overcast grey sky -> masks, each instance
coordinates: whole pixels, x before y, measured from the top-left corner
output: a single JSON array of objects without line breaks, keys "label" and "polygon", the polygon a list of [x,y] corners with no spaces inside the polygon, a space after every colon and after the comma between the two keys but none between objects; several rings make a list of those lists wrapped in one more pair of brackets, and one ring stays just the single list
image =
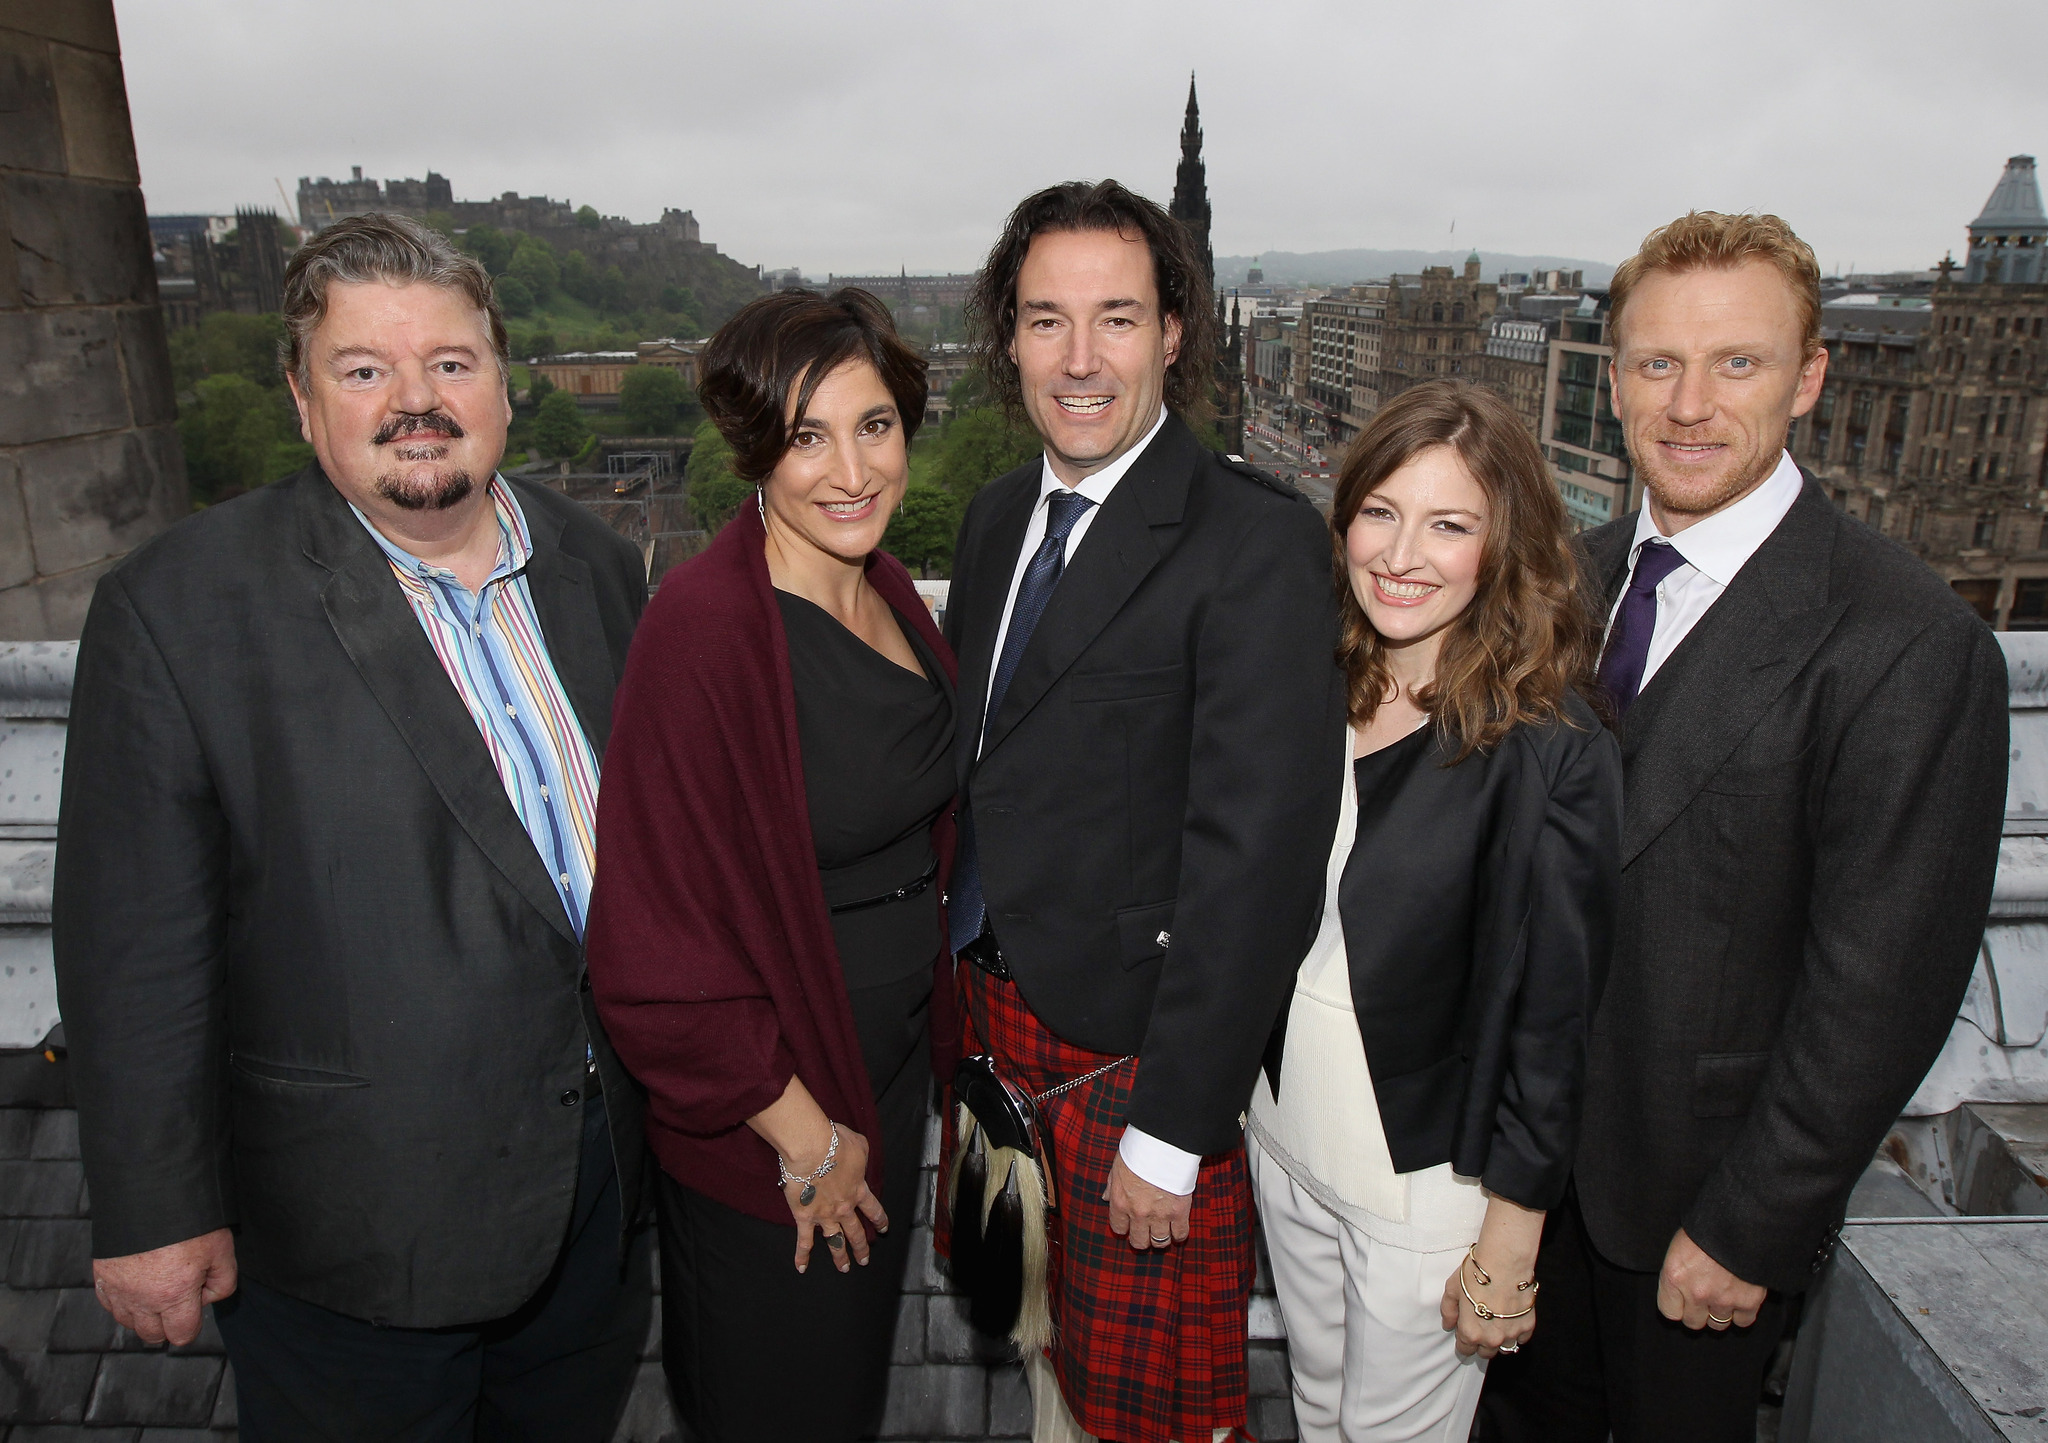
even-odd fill
[{"label": "overcast grey sky", "polygon": [[270,202],[304,175],[449,176],[458,199],[540,192],[646,222],[668,204],[695,211],[704,238],[744,262],[825,272],[972,269],[1009,206],[1033,187],[1064,178],[1114,176],[1164,201],[1170,193],[1189,69],[1198,70],[1216,253],[1453,245],[1617,261],[1653,226],[1692,206],[1778,211],[1811,241],[1827,269],[1923,268],[1962,242],[2009,154],[2048,152],[2048,5],[2039,0],[1650,3],[1359,3],[1355,0],[1067,0],[1056,4],[666,0],[116,0],[144,187],[152,212],[215,211]]}]

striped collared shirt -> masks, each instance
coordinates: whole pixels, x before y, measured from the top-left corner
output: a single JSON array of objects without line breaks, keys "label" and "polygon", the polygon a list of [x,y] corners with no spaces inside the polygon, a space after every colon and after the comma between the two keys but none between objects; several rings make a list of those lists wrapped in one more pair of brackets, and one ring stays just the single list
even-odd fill
[{"label": "striped collared shirt", "polygon": [[479,592],[472,594],[450,570],[429,565],[390,542],[359,509],[355,513],[385,554],[407,600],[447,674],[476,723],[511,802],[554,882],[577,936],[582,936],[593,871],[595,810],[599,779],[598,763],[554,667],[535,611],[525,571],[532,551],[523,512],[508,486],[494,475],[489,487],[500,532],[499,561]]}]

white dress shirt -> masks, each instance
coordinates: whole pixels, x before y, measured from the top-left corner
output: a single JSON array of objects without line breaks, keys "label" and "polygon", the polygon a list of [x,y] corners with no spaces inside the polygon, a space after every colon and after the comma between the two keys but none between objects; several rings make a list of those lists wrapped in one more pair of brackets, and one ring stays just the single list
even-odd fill
[{"label": "white dress shirt", "polygon": [[[1070,490],[1094,502],[1076,521],[1066,540],[1063,565],[1071,565],[1090,526],[1119,481],[1156,437],[1168,414],[1163,405],[1159,417],[1139,442],[1114,461],[1070,488],[1055,474],[1049,456],[1042,463],[1040,493],[1028,523],[1007,594],[992,656],[992,671],[1001,658],[1017,596],[1031,560],[1045,538],[1049,521],[1048,497]],[[1201,1158],[1128,1126],[1120,1144],[1120,1154],[1129,1169],[1154,1186],[1178,1195],[1193,1193]],[[982,722],[985,737],[987,717]]]},{"label": "white dress shirt", "polygon": [[[1782,521],[1800,495],[1804,479],[1789,453],[1781,453],[1779,464],[1760,486],[1733,504],[1667,538],[1657,527],[1648,503],[1640,511],[1628,562],[1631,575],[1642,546],[1654,538],[1669,542],[1684,559],[1657,587],[1656,619],[1639,688],[1639,692],[1717,600],[1744,565]],[[1609,613],[1609,630],[1626,591],[1625,583]]]}]

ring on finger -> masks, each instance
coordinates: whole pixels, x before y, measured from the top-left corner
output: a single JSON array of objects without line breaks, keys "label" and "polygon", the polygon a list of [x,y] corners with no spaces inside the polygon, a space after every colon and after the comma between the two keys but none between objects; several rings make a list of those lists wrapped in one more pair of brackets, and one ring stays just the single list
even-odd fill
[{"label": "ring on finger", "polygon": [[1707,1318],[1710,1323],[1725,1326],[1732,1325],[1733,1320],[1732,1315],[1726,1318],[1712,1314],[1710,1310],[1707,1314]]},{"label": "ring on finger", "polygon": [[1171,1236],[1151,1235],[1150,1240],[1154,1245],[1169,1245],[1173,1240]]},{"label": "ring on finger", "polygon": [[828,1247],[836,1252],[842,1250],[845,1245],[845,1238],[843,1234],[830,1234],[826,1236],[825,1240]]},{"label": "ring on finger", "polygon": [[1500,1353],[1515,1353],[1519,1351],[1521,1345],[1518,1343],[1505,1343],[1500,1345],[1497,1350]]}]

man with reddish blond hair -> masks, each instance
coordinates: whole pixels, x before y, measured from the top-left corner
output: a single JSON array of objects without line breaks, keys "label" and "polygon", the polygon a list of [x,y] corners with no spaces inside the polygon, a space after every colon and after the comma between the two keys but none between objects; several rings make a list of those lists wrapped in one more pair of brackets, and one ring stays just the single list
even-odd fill
[{"label": "man with reddish blond hair", "polygon": [[1588,566],[1609,621],[1599,672],[1619,719],[1626,778],[1622,898],[1612,970],[1593,1025],[1582,1136],[1570,1193],[1549,1216],[1535,1278],[1543,1285],[1539,1330],[1518,1354],[1493,1361],[1480,1411],[1485,1443],[1731,1443],[1753,1439],[1763,1376],[1785,1326],[1787,1298],[1809,1285],[1828,1255],[1853,1185],[1939,1050],[1968,981],[1990,896],[2005,797],[2006,687],[2002,653],[1976,614],[1915,557],[1840,512],[1785,450],[1793,421],[1817,402],[1826,370],[1814,253],[1776,216],[1693,212],[1654,232],[1617,273],[1609,293],[1612,401],[1646,494],[1643,510],[1586,534]]}]

